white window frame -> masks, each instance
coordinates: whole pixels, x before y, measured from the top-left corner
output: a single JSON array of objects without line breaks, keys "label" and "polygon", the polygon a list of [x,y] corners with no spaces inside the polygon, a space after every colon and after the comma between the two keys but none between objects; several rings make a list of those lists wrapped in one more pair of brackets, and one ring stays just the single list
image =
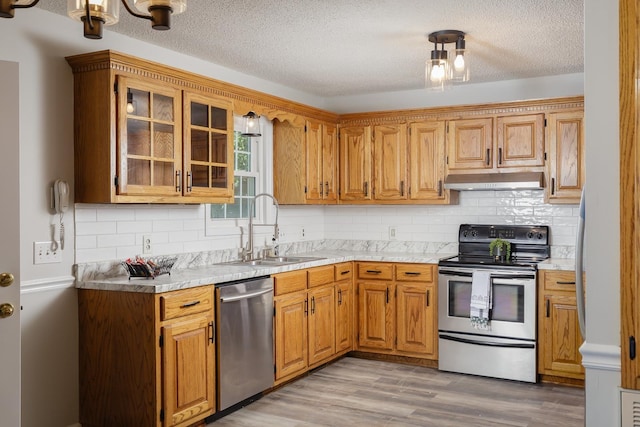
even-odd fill
[{"label": "white window frame", "polygon": [[[252,161],[256,168],[258,176],[255,194],[266,193],[273,194],[273,126],[271,122],[263,116],[260,120],[261,132],[262,136],[249,138],[252,146]],[[248,230],[248,218],[232,219],[215,219],[211,218],[211,204],[205,204],[205,236],[211,236],[232,237],[244,234],[243,242],[246,242],[246,234]],[[268,198],[260,198],[255,207],[256,215],[254,218],[254,223],[263,223],[264,214],[267,206],[266,202]],[[234,114],[234,130],[242,129],[242,117]]]}]

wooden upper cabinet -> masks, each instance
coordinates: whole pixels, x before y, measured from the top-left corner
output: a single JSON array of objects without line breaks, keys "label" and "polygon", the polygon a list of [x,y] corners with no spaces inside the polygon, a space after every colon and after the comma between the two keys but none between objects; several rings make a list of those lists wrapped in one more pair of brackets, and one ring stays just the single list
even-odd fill
[{"label": "wooden upper cabinet", "polygon": [[[74,153],[75,201],[85,203],[221,203],[233,201],[233,125],[231,100],[210,96],[202,85],[195,85],[187,91],[188,81],[170,76],[169,69],[156,65],[156,70],[147,72],[147,64],[134,58],[122,57],[107,51],[67,58],[74,71]],[[212,116],[206,123],[191,123],[192,119],[201,117],[200,112],[192,112],[190,98],[197,99]]]},{"label": "wooden upper cabinet", "polygon": [[445,121],[440,121],[414,123],[410,124],[409,151],[410,162],[409,173],[410,184],[409,189],[409,196],[411,200],[442,200],[448,198],[448,192],[443,190],[443,182],[445,175],[444,167],[445,133]]},{"label": "wooden upper cabinet", "polygon": [[447,157],[448,161],[447,165],[449,170],[490,169],[494,168],[493,159],[493,118],[481,118],[479,119],[469,119],[453,120],[448,123],[448,150]]},{"label": "wooden upper cabinet", "polygon": [[184,97],[184,169],[182,186],[184,195],[188,197],[200,197],[212,196],[221,200],[227,198],[230,203],[233,199],[233,159],[234,155],[233,138],[233,128],[228,125],[233,124],[232,107],[230,102],[224,99],[209,97],[193,93],[185,92]]},{"label": "wooden upper cabinet", "polygon": [[287,121],[282,122],[275,120],[273,124],[273,175],[274,197],[278,200],[279,204],[305,204],[306,200],[305,191],[306,178],[305,155],[305,132],[304,127],[294,125]]},{"label": "wooden upper cabinet", "polygon": [[118,159],[116,167],[116,191],[118,195],[135,196],[153,195],[160,196],[181,196],[182,152],[181,117],[181,90],[166,85],[122,76],[117,76],[117,108],[118,128],[117,147]]},{"label": "wooden upper cabinet", "polygon": [[551,203],[579,203],[581,192],[585,179],[583,111],[574,111],[572,112],[564,112],[552,113],[548,115],[548,136],[549,158],[547,164],[547,183],[546,200]]},{"label": "wooden upper cabinet", "polygon": [[375,168],[374,173],[374,178],[373,195],[375,200],[403,200],[407,199],[408,186],[407,171],[407,124],[398,124],[396,125],[375,126],[373,133],[374,137],[373,142]]},{"label": "wooden upper cabinet", "polygon": [[345,127],[340,129],[339,148],[339,162],[340,200],[349,201],[372,200],[372,155],[371,126],[356,126],[354,127]]},{"label": "wooden upper cabinet", "polygon": [[497,130],[496,135],[497,157],[496,160],[496,168],[525,167],[540,167],[544,166],[544,114],[534,114],[532,115],[510,116],[498,117],[496,121]]},{"label": "wooden upper cabinet", "polygon": [[337,133],[336,126],[313,121],[307,121],[305,139],[306,137],[306,203],[336,203],[337,199],[337,178],[336,180],[337,169],[336,165],[337,159]]}]

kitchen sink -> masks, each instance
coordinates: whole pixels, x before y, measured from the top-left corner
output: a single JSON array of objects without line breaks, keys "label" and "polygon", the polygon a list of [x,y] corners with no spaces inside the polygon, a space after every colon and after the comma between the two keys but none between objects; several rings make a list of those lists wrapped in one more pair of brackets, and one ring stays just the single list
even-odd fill
[{"label": "kitchen sink", "polygon": [[269,257],[258,259],[245,261],[239,260],[223,263],[229,265],[236,265],[243,266],[241,265],[252,266],[278,266],[285,265],[308,262],[313,261],[327,259],[320,257],[307,257],[285,256],[280,256],[276,257]]}]

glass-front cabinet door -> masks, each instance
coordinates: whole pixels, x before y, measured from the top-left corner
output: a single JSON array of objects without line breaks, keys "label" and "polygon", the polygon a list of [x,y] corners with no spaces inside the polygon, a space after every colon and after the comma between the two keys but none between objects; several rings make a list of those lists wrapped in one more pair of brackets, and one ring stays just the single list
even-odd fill
[{"label": "glass-front cabinet door", "polygon": [[184,197],[205,197],[214,198],[219,202],[233,202],[233,119],[231,102],[223,99],[185,92],[184,97],[184,173]]},{"label": "glass-front cabinet door", "polygon": [[168,85],[162,85],[123,76],[118,76],[118,94],[117,113],[118,117],[117,162],[117,173],[116,182],[118,194],[132,196],[138,195],[151,196],[180,196],[182,192],[182,136],[181,91]]}]

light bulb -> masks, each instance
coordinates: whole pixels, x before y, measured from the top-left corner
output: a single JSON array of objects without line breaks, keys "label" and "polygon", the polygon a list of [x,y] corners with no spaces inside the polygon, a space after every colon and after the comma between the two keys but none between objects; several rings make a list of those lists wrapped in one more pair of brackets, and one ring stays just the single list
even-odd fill
[{"label": "light bulb", "polygon": [[133,113],[135,109],[134,110],[134,106],[132,102],[128,102],[126,108],[127,113]]},{"label": "light bulb", "polygon": [[435,83],[438,83],[442,81],[444,77],[444,66],[441,64],[437,64],[432,67],[432,69],[430,77],[431,81]]},{"label": "light bulb", "polygon": [[460,54],[458,54],[455,59],[454,62],[454,67],[456,71],[463,71],[465,67],[465,62],[464,55]]}]

